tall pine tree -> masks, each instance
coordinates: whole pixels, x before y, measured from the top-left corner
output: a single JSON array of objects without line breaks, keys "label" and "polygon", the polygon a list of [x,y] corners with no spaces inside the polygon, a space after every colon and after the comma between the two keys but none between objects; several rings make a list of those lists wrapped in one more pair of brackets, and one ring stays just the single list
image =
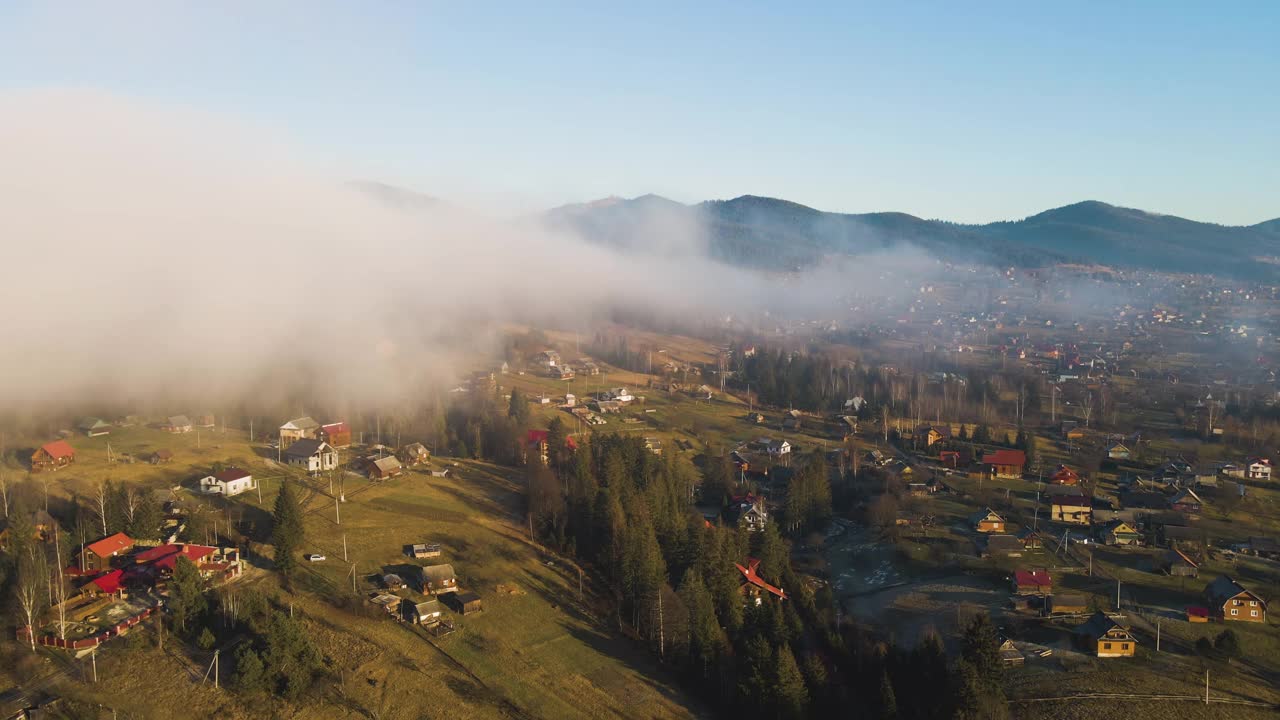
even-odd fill
[{"label": "tall pine tree", "polygon": [[296,571],[298,564],[298,555],[305,539],[301,510],[291,482],[285,479],[274,504],[272,542],[275,547],[275,559],[277,567],[285,576],[290,576]]}]

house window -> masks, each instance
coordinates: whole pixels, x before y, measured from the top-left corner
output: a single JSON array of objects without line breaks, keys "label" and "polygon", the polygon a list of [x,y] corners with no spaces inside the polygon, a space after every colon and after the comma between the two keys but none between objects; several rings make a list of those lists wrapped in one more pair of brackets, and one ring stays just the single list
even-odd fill
[{"label": "house window", "polygon": [[1124,650],[1128,650],[1129,648],[1129,643],[1122,643],[1121,645],[1121,649]]},{"label": "house window", "polygon": [[1233,608],[1232,610],[1231,608],[1231,615],[1234,616],[1238,615],[1238,610]]},{"label": "house window", "polygon": [[1251,600],[1248,604],[1252,607],[1256,607],[1259,603],[1255,600]]},{"label": "house window", "polygon": [[1106,650],[1111,650],[1112,648],[1112,643],[1108,642],[1104,642],[1106,643],[1103,643],[1103,649]]},{"label": "house window", "polygon": [[1251,610],[1250,613],[1252,617],[1258,617],[1258,613],[1259,614],[1257,610]]}]

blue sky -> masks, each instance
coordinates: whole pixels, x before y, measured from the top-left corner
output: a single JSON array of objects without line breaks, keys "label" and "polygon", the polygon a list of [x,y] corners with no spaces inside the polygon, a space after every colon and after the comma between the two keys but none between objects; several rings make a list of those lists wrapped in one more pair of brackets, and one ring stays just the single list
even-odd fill
[{"label": "blue sky", "polygon": [[339,175],[382,180],[444,197],[531,207],[652,191],[684,201],[768,194],[839,212],[897,210],[966,222],[1013,218],[1087,198],[1229,224],[1250,224],[1280,215],[1280,3],[1237,3],[721,3],[103,3],[80,5],[11,0],[0,5],[0,90],[61,87],[89,88],[241,118],[293,143]]}]

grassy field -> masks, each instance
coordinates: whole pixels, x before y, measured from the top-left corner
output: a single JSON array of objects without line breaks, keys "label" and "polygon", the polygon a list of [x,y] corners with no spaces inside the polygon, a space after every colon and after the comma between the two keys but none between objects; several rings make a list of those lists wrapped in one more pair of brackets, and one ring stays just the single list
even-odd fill
[{"label": "grassy field", "polygon": [[[348,473],[342,483],[346,496],[338,525],[327,480],[309,480],[302,494],[310,551],[323,552],[329,560],[307,565],[291,593],[280,587],[277,574],[253,567],[235,587],[253,585],[277,597],[302,618],[336,678],[296,706],[275,706],[280,717],[311,718],[369,717],[408,718],[443,715],[462,718],[687,717],[693,713],[646,650],[621,637],[593,607],[590,585],[579,601],[577,570],[531,544],[523,532],[523,497],[510,470],[462,460],[448,479],[415,472],[378,485]],[[72,438],[79,459],[73,467],[35,477],[47,481],[51,498],[86,492],[103,478],[160,488],[191,481],[210,463],[235,461],[263,479],[261,500],[251,491],[229,501],[227,510],[245,536],[261,540],[284,472],[239,433],[208,433],[174,436],[144,428],[129,428],[103,438]],[[149,628],[107,645],[98,660],[99,677],[111,679],[88,686],[60,676],[49,683],[62,695],[105,705],[135,717],[171,717],[175,706],[201,717],[262,717],[261,704],[200,682],[209,654],[190,649],[160,651]],[[419,542],[441,543],[445,561],[456,568],[461,588],[480,593],[485,611],[464,617],[449,613],[458,630],[439,640],[387,617],[346,610],[355,594],[364,599],[374,587],[370,577],[416,562],[404,556],[403,546]],[[115,452],[143,453],[163,446],[175,451],[175,462],[165,466],[107,464],[106,441]],[[9,675],[9,682],[51,670],[26,667]],[[268,555],[250,561],[269,568],[270,548],[251,541],[250,547]],[[78,679],[88,665],[76,661],[67,672]],[[37,663],[44,666],[69,662],[62,658]],[[357,577],[357,594],[352,589],[352,565]]]}]

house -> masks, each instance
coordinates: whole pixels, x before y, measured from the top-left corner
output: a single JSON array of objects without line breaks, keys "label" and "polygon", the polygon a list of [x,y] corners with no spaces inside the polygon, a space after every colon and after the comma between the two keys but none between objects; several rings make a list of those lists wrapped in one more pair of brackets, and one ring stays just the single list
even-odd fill
[{"label": "house", "polygon": [[369,478],[381,480],[389,479],[398,476],[403,473],[403,468],[399,460],[393,456],[388,456],[381,458],[371,459],[367,465],[366,471]]},{"label": "house", "polygon": [[1246,479],[1265,482],[1269,482],[1272,477],[1272,466],[1270,458],[1250,458],[1245,465],[1245,475]]},{"label": "house", "polygon": [[148,459],[152,465],[165,464],[172,461],[173,457],[172,451],[167,449],[159,449],[151,454]]},{"label": "house", "polygon": [[763,530],[769,519],[764,497],[748,493],[747,495],[732,497],[729,509],[729,521],[738,526],[743,527],[750,532],[757,532]]},{"label": "house", "polygon": [[1130,450],[1123,444],[1118,442],[1110,445],[1106,449],[1107,457],[1112,460],[1128,460],[1131,455]]},{"label": "house", "polygon": [[1168,548],[1160,558],[1159,567],[1172,576],[1187,577],[1198,577],[1199,564],[1178,548]]},{"label": "house", "polygon": [[1065,430],[1063,434],[1066,440],[1070,442],[1082,441],[1086,436],[1086,432],[1084,429],[1077,426]]},{"label": "house", "polygon": [[628,403],[636,399],[626,387],[614,387],[603,393],[605,400],[611,400],[622,403]]},{"label": "house", "polygon": [[952,437],[952,429],[950,425],[926,425],[917,429],[916,436],[919,440],[923,441],[926,448],[931,447],[935,444],[942,442],[949,441]]},{"label": "house", "polygon": [[397,590],[406,589],[407,585],[403,578],[399,575],[394,573],[389,573],[382,576],[381,581],[384,588],[388,590]]},{"label": "house", "polygon": [[599,366],[593,361],[586,360],[581,363],[582,374],[590,376],[596,376],[600,374]]},{"label": "house", "polygon": [[1045,605],[1046,614],[1053,615],[1081,614],[1088,610],[1088,601],[1084,595],[1073,593],[1058,593],[1049,597]]},{"label": "house", "polygon": [[318,432],[318,438],[329,444],[332,448],[345,448],[351,446],[352,433],[349,425],[344,421],[321,425]]},{"label": "house", "polygon": [[1186,514],[1195,514],[1200,512],[1202,508],[1202,500],[1191,488],[1184,488],[1175,495],[1170,501],[1170,507],[1174,510]]},{"label": "house", "polygon": [[409,466],[413,466],[430,461],[430,452],[422,443],[414,442],[402,448],[398,455],[403,464]]},{"label": "house", "polygon": [[1092,503],[1089,497],[1065,495],[1052,497],[1050,501],[1050,516],[1052,520],[1064,523],[1086,525],[1090,524],[1092,520]]},{"label": "house", "polygon": [[1271,559],[1280,559],[1280,544],[1274,538],[1258,537],[1250,537],[1246,548],[1249,553],[1259,557]]},{"label": "house", "polygon": [[325,441],[313,438],[305,438],[293,441],[284,451],[284,459],[287,464],[304,468],[310,475],[331,470],[338,466],[338,454],[334,448]]},{"label": "house", "polygon": [[279,443],[281,449],[286,449],[294,442],[304,439],[317,439],[320,424],[311,417],[305,416],[288,421],[279,428]]},{"label": "house", "polygon": [[[526,445],[531,450],[536,450],[541,458],[543,464],[547,464],[549,457],[549,448],[548,444],[549,430],[528,430],[526,437]],[[565,447],[572,451],[576,451],[578,446],[575,440],[571,436],[566,436],[565,441]]]},{"label": "house", "polygon": [[765,581],[758,573],[760,560],[748,557],[746,566],[735,562],[735,567],[741,575],[740,582],[740,592],[748,602],[760,605],[765,597],[769,596],[782,600],[788,599],[785,591]]},{"label": "house", "polygon": [[1026,461],[1026,457],[1024,451],[1016,450],[1001,449],[983,456],[982,461],[987,476],[991,478],[1004,478],[1021,479]]},{"label": "house", "polygon": [[426,595],[440,594],[451,592],[457,592],[457,582],[455,572],[451,564],[440,564],[423,567],[418,571],[420,592]]},{"label": "house", "polygon": [[982,533],[1004,533],[1006,524],[1004,518],[988,507],[971,516],[970,521],[976,531]]},{"label": "house", "polygon": [[112,426],[100,419],[90,417],[82,420],[78,425],[79,430],[89,437],[95,437],[109,434]]},{"label": "house", "polygon": [[1024,549],[1031,550],[1043,548],[1043,543],[1042,539],[1034,529],[1030,528],[1024,528],[1016,534],[1017,539],[1022,543]]},{"label": "house", "polygon": [[876,467],[881,467],[887,463],[889,459],[880,449],[870,449],[863,455],[866,462]]},{"label": "house", "polygon": [[768,455],[774,457],[780,457],[791,454],[792,446],[786,439],[778,440],[762,438],[756,442],[762,446]]},{"label": "house", "polygon": [[941,465],[954,469],[968,466],[971,462],[970,454],[966,451],[958,450],[944,450],[939,453],[938,459]]},{"label": "house", "polygon": [[663,451],[663,444],[660,439],[651,437],[645,437],[643,441],[645,449],[657,456],[661,456]]},{"label": "house", "polygon": [[478,594],[470,591],[455,593],[453,602],[463,616],[469,615],[483,610],[482,600]]},{"label": "house", "polygon": [[1022,543],[1013,535],[1003,534],[991,534],[983,536],[985,540],[980,553],[981,557],[1020,557],[1025,549]]},{"label": "house", "polygon": [[75,451],[65,440],[57,440],[48,443],[35,450],[31,457],[31,464],[32,472],[40,472],[44,470],[55,470],[73,464],[75,460]]},{"label": "house", "polygon": [[406,547],[406,554],[415,559],[426,559],[440,557],[442,553],[440,544],[415,544]]},{"label": "house", "polygon": [[117,533],[89,544],[84,547],[81,554],[81,568],[86,571],[102,572],[110,569],[113,558],[120,557],[134,546],[135,541],[123,533]]},{"label": "house", "polygon": [[1035,570],[1016,570],[1013,577],[1013,593],[1021,595],[1031,594],[1042,595],[1051,594],[1052,584],[1051,578],[1047,570],[1039,569]]},{"label": "house", "polygon": [[1025,658],[1021,651],[1018,650],[1010,639],[1006,638],[1000,638],[1000,644],[998,650],[1000,655],[1001,663],[1010,666],[1020,666],[1024,664]]},{"label": "house", "polygon": [[1135,529],[1133,525],[1123,520],[1114,520],[1103,527],[1100,535],[1104,544],[1112,546],[1137,547],[1143,544],[1143,535]]},{"label": "house", "polygon": [[1050,477],[1051,482],[1058,485],[1075,486],[1080,483],[1080,477],[1078,473],[1066,465],[1058,465],[1057,469]]},{"label": "house", "polygon": [[184,415],[176,415],[168,417],[162,427],[167,432],[178,434],[185,434],[193,431],[194,425],[190,419]]},{"label": "house", "polygon": [[94,578],[82,588],[83,592],[90,596],[115,596],[119,597],[124,595],[125,572],[120,569],[116,569]]},{"label": "house", "polygon": [[444,606],[437,600],[433,599],[420,603],[415,603],[405,600],[402,606],[407,620],[417,624],[430,626],[440,622],[444,612]]},{"label": "house", "polygon": [[1135,655],[1137,643],[1136,639],[1129,630],[1099,610],[1086,622],[1075,628],[1074,632],[1080,644],[1098,657],[1131,657]]},{"label": "house", "polygon": [[225,497],[231,497],[256,488],[251,475],[248,471],[237,468],[229,468],[205,477],[200,480],[199,489],[202,494],[221,495]]},{"label": "house", "polygon": [[561,363],[561,358],[557,351],[551,350],[546,350],[539,353],[535,358],[535,364],[550,368],[555,367]]},{"label": "house", "polygon": [[1264,623],[1266,614],[1266,601],[1255,593],[1248,590],[1228,576],[1220,576],[1207,585],[1203,593],[1206,605],[1214,616],[1222,620]]},{"label": "house", "polygon": [[207,414],[201,414],[196,416],[194,423],[195,427],[206,428],[213,428],[216,424],[216,419],[214,415],[206,413]]},{"label": "house", "polygon": [[764,415],[758,412],[753,412],[748,414],[747,421],[754,424],[763,424],[766,419]]},{"label": "house", "polygon": [[750,470],[750,463],[748,459],[738,451],[737,450],[730,452],[730,459],[737,471],[746,472]]},{"label": "house", "polygon": [[788,415],[783,418],[781,426],[783,430],[794,431],[799,431],[802,427],[802,417],[797,415]]}]

